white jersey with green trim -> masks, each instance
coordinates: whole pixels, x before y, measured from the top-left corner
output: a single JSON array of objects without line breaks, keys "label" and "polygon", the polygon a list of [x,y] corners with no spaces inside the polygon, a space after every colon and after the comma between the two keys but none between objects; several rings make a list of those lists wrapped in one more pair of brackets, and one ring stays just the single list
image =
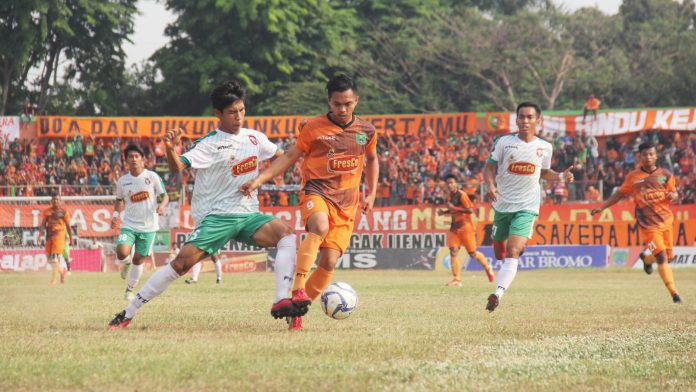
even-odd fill
[{"label": "white jersey with green trim", "polygon": [[117,180],[116,195],[118,199],[123,199],[125,203],[125,208],[122,219],[123,219],[122,227],[131,229],[138,232],[151,232],[159,230],[159,226],[157,210],[158,204],[156,197],[166,192],[163,181],[159,175],[152,171],[146,169],[136,177],[129,173],[124,175]]},{"label": "white jersey with green trim", "polygon": [[520,139],[517,134],[510,134],[502,137],[497,140],[488,162],[497,164],[496,184],[498,191],[497,200],[491,204],[495,210],[501,212],[510,212],[529,211],[538,214],[541,202],[541,195],[540,178],[542,169],[550,169],[553,148],[551,144],[544,139],[538,138],[528,143]]},{"label": "white jersey with green trim", "polygon": [[259,203],[256,190],[248,198],[238,191],[240,186],[258,176],[260,162],[270,159],[276,154],[278,147],[267,138],[263,133],[251,129],[241,128],[237,134],[228,133],[218,129],[197,140],[192,148],[181,156],[182,162],[190,168],[197,169],[192,199],[192,216],[197,225],[208,215],[246,214],[259,212]]}]

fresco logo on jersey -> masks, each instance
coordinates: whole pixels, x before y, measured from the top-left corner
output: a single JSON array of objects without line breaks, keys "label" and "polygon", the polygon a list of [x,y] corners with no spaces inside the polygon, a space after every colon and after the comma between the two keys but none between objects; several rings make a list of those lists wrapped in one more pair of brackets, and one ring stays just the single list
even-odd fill
[{"label": "fresco logo on jersey", "polygon": [[130,195],[130,198],[131,202],[136,203],[144,201],[149,199],[149,192],[145,191],[141,191]]},{"label": "fresco logo on jersey", "polygon": [[256,156],[251,156],[237,163],[232,166],[232,175],[237,176],[241,175],[257,170],[258,160]]},{"label": "fresco logo on jersey", "polygon": [[536,167],[533,163],[523,162],[513,162],[508,167],[508,172],[519,175],[532,175],[535,173]]},{"label": "fresco logo on jersey", "polygon": [[331,157],[327,162],[327,170],[331,173],[349,173],[354,171],[358,168],[360,161],[359,156],[355,155],[347,155],[349,156]]}]

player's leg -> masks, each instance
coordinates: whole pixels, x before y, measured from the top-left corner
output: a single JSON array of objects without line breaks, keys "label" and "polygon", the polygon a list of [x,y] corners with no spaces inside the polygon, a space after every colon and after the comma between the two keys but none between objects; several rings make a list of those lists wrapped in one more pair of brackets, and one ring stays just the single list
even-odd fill
[{"label": "player's leg", "polygon": [[639,256],[643,264],[643,268],[645,273],[649,275],[653,273],[653,265],[656,261],[655,254],[655,245],[653,239],[659,235],[659,232],[655,230],[650,230],[639,227],[639,231],[640,237],[645,244],[645,249],[642,250]]},{"label": "player's leg", "polygon": [[139,233],[139,232],[134,234],[134,250],[132,260],[132,266],[128,278],[127,287],[124,296],[126,300],[131,301],[134,297],[134,291],[143,273],[144,267],[144,260],[152,255],[152,250],[155,238],[156,232]]},{"label": "player's leg", "polygon": [[292,291],[293,301],[296,305],[305,306],[311,305],[311,300],[306,292],[306,284],[309,273],[316,259],[320,247],[329,231],[330,226],[329,219],[329,208],[326,202],[322,198],[312,195],[303,198],[300,208],[307,232],[298,249],[296,266]]},{"label": "player's leg", "polygon": [[218,252],[217,254],[211,255],[211,261],[213,262],[216,274],[216,284],[221,284],[222,276],[222,265],[220,259],[220,253]]},{"label": "player's leg", "polygon": [[135,242],[135,233],[133,230],[126,228],[122,228],[118,237],[116,250],[118,263],[122,267],[121,272],[121,278],[125,280],[131,267],[131,256],[132,248]]},{"label": "player's leg", "polygon": [[458,258],[459,252],[461,248],[461,243],[460,236],[456,232],[448,231],[447,234],[447,245],[449,249],[450,261],[451,272],[453,277],[445,286],[454,286],[461,287],[461,264]]},{"label": "player's leg", "polygon": [[[263,224],[251,234],[239,233],[249,235],[249,240],[253,243],[263,247],[277,247],[274,272],[275,276],[275,298],[271,310],[271,315],[275,318],[280,318],[294,316],[298,316],[306,313],[307,309],[295,306],[289,296],[292,284],[295,266],[295,261],[297,253],[296,236],[293,229],[286,223],[278,219],[274,219],[264,222],[256,222]],[[244,227],[254,228],[254,224],[249,224]],[[267,218],[268,216],[260,214],[262,218]],[[239,239],[247,240],[243,237]]]},{"label": "player's leg", "polygon": [[470,229],[472,230],[468,230],[462,234],[462,242],[464,247],[472,260],[475,260],[479,263],[486,273],[489,282],[493,282],[495,276],[493,271],[486,258],[482,253],[477,251],[476,246],[475,236],[474,229]]},{"label": "player's leg", "polygon": [[130,304],[109,323],[109,330],[126,328],[141,307],[162,293],[177,279],[188,272],[191,267],[210,254],[214,254],[232,238],[238,233],[237,227],[233,225],[234,217],[208,216],[201,223],[190,235],[177,257],[167,265],[154,272]]},{"label": "player's leg", "polygon": [[196,284],[198,281],[199,275],[202,269],[202,268],[204,261],[200,261],[200,262],[194,265],[191,269],[191,276],[190,278],[185,280],[185,283],[190,284]]},{"label": "player's leg", "polygon": [[677,291],[671,268],[669,264],[673,256],[673,250],[672,246],[673,240],[672,228],[657,232],[657,235],[651,240],[655,245],[655,257],[658,264],[658,272],[666,287],[672,297],[674,303],[681,304],[682,300]]}]

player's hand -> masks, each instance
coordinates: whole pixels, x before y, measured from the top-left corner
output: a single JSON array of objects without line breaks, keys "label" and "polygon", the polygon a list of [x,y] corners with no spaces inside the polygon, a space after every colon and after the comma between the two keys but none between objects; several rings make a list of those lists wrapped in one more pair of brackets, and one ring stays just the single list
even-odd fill
[{"label": "player's hand", "polygon": [[255,178],[255,179],[243,184],[239,187],[239,191],[244,195],[247,197],[251,197],[252,192],[259,188],[262,184],[258,181],[258,177]]},{"label": "player's hand", "polygon": [[114,218],[112,218],[110,227],[112,228],[110,229],[116,229],[118,225],[118,220],[115,216]]},{"label": "player's hand", "polygon": [[676,203],[678,201],[679,197],[678,193],[676,192],[668,192],[666,198],[667,200],[672,203]]},{"label": "player's hand", "polygon": [[302,131],[302,130],[304,127],[309,121],[308,119],[302,119],[298,126],[298,131]]},{"label": "player's hand", "polygon": [[166,211],[166,208],[163,206],[158,206],[157,210],[157,214],[160,216],[164,216]]},{"label": "player's hand", "polygon": [[570,183],[574,182],[574,176],[572,172],[574,165],[571,165],[571,166],[561,173],[561,177],[566,183]]},{"label": "player's hand", "polygon": [[180,142],[182,132],[180,128],[178,128],[173,130],[167,131],[164,137],[165,146],[169,148],[173,148],[177,146]]},{"label": "player's hand", "polygon": [[598,207],[591,210],[591,215],[594,216],[594,215],[602,212],[604,208]]},{"label": "player's hand", "polygon": [[368,195],[365,199],[362,206],[362,212],[366,214],[372,211],[372,210],[374,206],[376,195],[372,194],[373,195]]},{"label": "player's hand", "polygon": [[486,194],[491,201],[494,202],[497,200],[497,188],[494,186],[496,185],[489,185],[488,190]]},{"label": "player's hand", "polygon": [[449,210],[444,210],[440,209],[442,210],[438,210],[437,214],[440,216],[445,215],[449,213]]}]

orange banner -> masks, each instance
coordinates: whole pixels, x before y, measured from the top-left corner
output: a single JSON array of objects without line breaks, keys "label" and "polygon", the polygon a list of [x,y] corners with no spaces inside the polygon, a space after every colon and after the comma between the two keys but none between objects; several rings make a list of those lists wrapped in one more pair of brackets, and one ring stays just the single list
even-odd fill
[{"label": "orange banner", "polygon": [[[100,138],[129,137],[146,137],[151,138],[162,137],[167,130],[178,128],[183,129],[185,137],[198,138],[217,128],[218,120],[214,117],[78,117],[56,116],[38,116],[38,137],[66,137],[78,134]],[[383,115],[361,116],[373,124],[379,133],[389,132],[391,134],[402,135],[407,134],[416,135],[430,128],[439,136],[447,136],[451,133],[464,133],[473,131],[476,123],[476,113],[455,113],[451,114]],[[275,116],[273,117],[246,117],[244,126],[261,131],[271,138],[294,136],[300,123],[306,117],[298,116]]]}]

